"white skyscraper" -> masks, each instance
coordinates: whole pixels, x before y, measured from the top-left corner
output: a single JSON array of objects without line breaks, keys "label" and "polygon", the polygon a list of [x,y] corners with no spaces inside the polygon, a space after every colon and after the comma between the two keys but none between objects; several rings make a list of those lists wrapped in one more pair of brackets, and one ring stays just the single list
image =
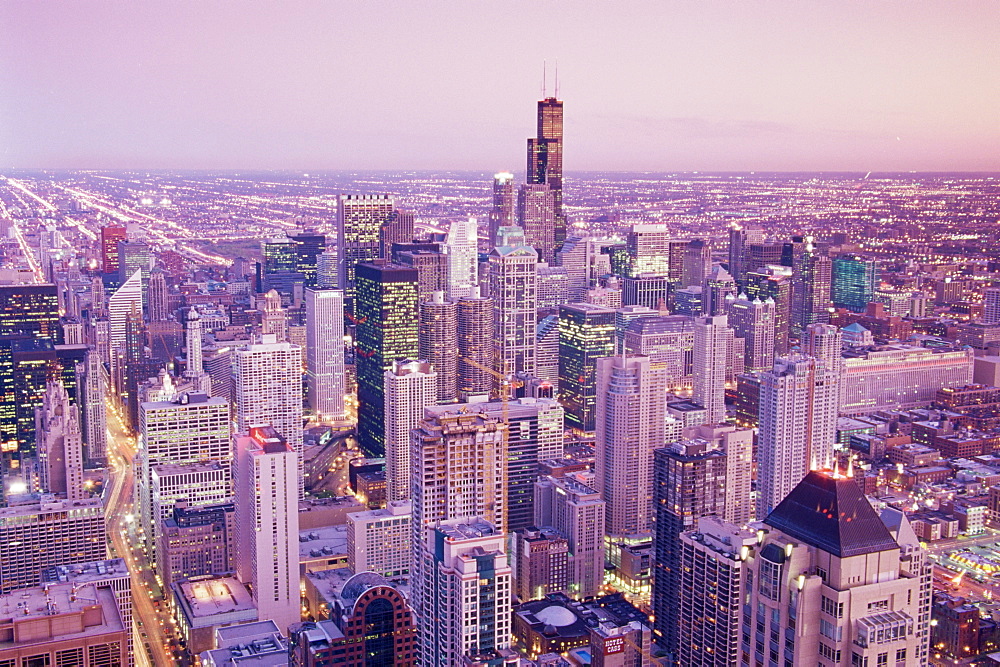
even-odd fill
[{"label": "white skyscraper", "polygon": [[344,314],[343,291],[334,289],[307,289],[305,293],[306,319],[306,360],[309,409],[322,420],[339,420],[345,417],[344,397],[346,392],[344,354]]},{"label": "white skyscraper", "polygon": [[500,246],[493,249],[489,257],[489,292],[493,300],[494,346],[494,369],[503,374],[525,372],[534,376],[536,368],[537,255],[533,248],[522,246]]},{"label": "white skyscraper", "polygon": [[291,624],[300,621],[299,563],[298,536],[299,529],[297,484],[299,467],[298,456],[272,426],[252,427],[249,434],[235,438],[236,450],[233,467],[236,523],[235,560],[238,579],[251,586],[259,620],[273,620],[285,633]]},{"label": "white skyscraper", "polygon": [[437,400],[437,374],[427,361],[404,360],[393,362],[393,367],[384,373],[385,401],[385,441],[387,500],[392,501],[408,499],[411,493],[410,434],[423,417],[425,407],[435,405]]},{"label": "white skyscraper", "polygon": [[41,489],[45,492],[64,495],[68,500],[78,500],[87,496],[83,484],[83,443],[80,422],[80,411],[78,406],[70,401],[70,397],[61,381],[49,380],[43,399],[43,405],[36,409],[36,435]]},{"label": "white skyscraper", "polygon": [[750,300],[744,294],[737,298],[727,298],[729,321],[734,331],[735,336],[745,341],[744,354],[746,372],[762,372],[772,369],[774,356],[775,316],[775,304],[772,298],[762,301],[757,298]]},{"label": "white skyscraper", "polygon": [[446,236],[445,247],[448,258],[448,296],[453,299],[471,295],[473,287],[478,284],[478,235],[477,222],[475,218],[453,221]]},{"label": "white skyscraper", "polygon": [[189,309],[186,321],[186,365],[184,376],[188,381],[192,390],[212,394],[211,377],[204,371],[202,343],[202,325],[198,310],[193,307]]},{"label": "white skyscraper", "polygon": [[727,349],[730,333],[727,316],[720,315],[696,318],[694,326],[693,371],[693,388],[692,399],[707,409],[706,423],[715,424],[725,421],[725,389],[727,358]]},{"label": "white skyscraper", "polygon": [[[235,352],[234,363],[235,427],[238,434],[247,434],[252,426],[272,425],[298,455],[300,468],[303,444],[302,365],[302,352],[299,346],[286,342],[276,342],[274,335],[265,335],[261,341],[238,348]],[[304,481],[300,474],[298,484],[300,498],[304,492]]]},{"label": "white skyscraper", "polygon": [[835,373],[828,370],[814,358],[800,355],[776,359],[774,369],[762,375],[759,404],[759,462],[758,475],[760,491],[757,516],[764,517],[779,504],[810,470],[828,469],[832,464],[839,391]]},{"label": "white skyscraper", "polygon": [[[509,646],[509,568],[506,575],[497,572],[500,582],[507,578],[505,591],[484,591],[495,595],[497,617],[464,619],[455,589],[442,587],[465,577],[455,571],[467,572],[469,551],[443,546],[459,540],[471,548],[476,545],[466,543],[456,534],[438,538],[438,529],[448,524],[471,539],[475,535],[457,526],[486,524],[480,537],[489,537],[490,552],[504,553],[507,497],[507,426],[497,419],[456,409],[452,412],[439,413],[421,421],[411,434],[413,561],[411,573],[412,604],[418,624],[421,665],[461,665],[460,642],[466,642],[465,631],[457,633],[452,624],[475,620],[467,625],[469,631],[480,624],[490,623],[490,632],[504,630],[504,635],[493,636],[497,649]],[[489,556],[483,565],[506,567],[506,559]],[[492,580],[483,587],[494,587]]]},{"label": "white skyscraper", "polygon": [[[231,425],[228,400],[220,397],[209,397],[203,393],[182,393],[171,401],[141,403],[139,411],[139,429],[140,437],[137,455],[137,472],[136,487],[140,522],[149,545],[156,545],[160,529],[160,522],[173,509],[160,503],[159,512],[154,497],[154,474],[159,466],[196,465],[214,463],[221,466],[222,483],[226,486],[230,484],[229,469],[232,459]],[[194,493],[186,499],[190,505],[208,504],[217,500],[215,490],[206,487],[207,498]]]},{"label": "white skyscraper", "polygon": [[665,409],[665,375],[663,369],[653,367],[648,356],[616,357],[601,358],[597,362],[597,402],[595,480],[597,489],[606,502],[606,533],[617,536],[636,535],[650,532],[653,518],[652,489],[653,449],[664,444]]},{"label": "white skyscraper", "polygon": [[108,318],[110,327],[110,343],[111,349],[124,349],[126,334],[126,320],[130,313],[135,312],[142,313],[142,299],[143,291],[141,270],[137,269],[111,296],[108,300]]},{"label": "white skyscraper", "polygon": [[818,323],[814,323],[806,326],[803,332],[801,341],[802,353],[815,358],[832,371],[839,373],[843,366],[842,351],[842,335],[840,329],[833,325]]}]

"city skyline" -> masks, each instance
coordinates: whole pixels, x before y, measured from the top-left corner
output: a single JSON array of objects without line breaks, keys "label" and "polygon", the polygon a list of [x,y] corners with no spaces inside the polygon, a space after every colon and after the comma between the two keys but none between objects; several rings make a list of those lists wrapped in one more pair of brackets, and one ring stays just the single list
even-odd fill
[{"label": "city skyline", "polygon": [[367,7],[337,3],[298,3],[280,8],[179,3],[126,7],[100,2],[66,5],[2,2],[0,8],[19,29],[0,40],[0,61],[7,76],[0,80],[0,168],[155,169],[476,169],[521,171],[523,141],[535,125],[522,100],[542,97],[542,63],[548,64],[547,94],[567,101],[565,170],[671,171],[986,171],[1000,169],[1000,129],[992,122],[1000,91],[990,74],[1000,64],[989,27],[999,8],[984,2],[815,6],[781,1],[757,8],[736,3],[593,6],[575,13],[559,6],[468,7],[443,3],[417,8],[401,4]]}]

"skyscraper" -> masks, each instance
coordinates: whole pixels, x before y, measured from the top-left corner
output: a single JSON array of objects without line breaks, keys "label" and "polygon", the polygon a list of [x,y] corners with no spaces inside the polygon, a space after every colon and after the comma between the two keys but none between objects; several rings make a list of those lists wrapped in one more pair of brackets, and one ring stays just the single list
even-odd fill
[{"label": "skyscraper", "polygon": [[140,272],[141,289],[143,308],[141,312],[145,312],[146,308],[151,261],[150,248],[148,244],[142,241],[119,241],[118,248],[119,276],[118,275],[119,284],[124,284],[136,271]]},{"label": "skyscraper", "polygon": [[680,609],[678,602],[683,596],[681,589],[680,536],[684,531],[693,529],[699,516],[721,516],[724,510],[726,478],[726,453],[713,442],[697,439],[673,443],[655,450],[653,495],[655,507],[654,570],[652,601],[655,619],[654,634],[661,645],[675,656],[679,653]]},{"label": "skyscraper", "polygon": [[474,286],[478,284],[478,231],[476,218],[466,218],[453,221],[449,228],[444,247],[448,257],[448,294],[451,299],[471,294]]},{"label": "skyscraper", "polygon": [[604,540],[605,514],[606,504],[598,491],[569,476],[560,478],[546,476],[535,482],[534,525],[541,527],[552,526],[567,539],[569,550],[567,594],[578,599],[599,594],[603,583],[606,547]]},{"label": "skyscraper", "polygon": [[315,287],[318,283],[318,258],[326,249],[326,239],[324,235],[312,233],[300,233],[288,236],[292,243],[295,261],[294,270],[303,275],[305,287]]},{"label": "skyscraper", "polygon": [[813,358],[799,355],[776,359],[774,368],[762,376],[760,391],[758,484],[760,489],[758,516],[765,516],[781,502],[809,471],[828,468],[832,465],[835,436],[839,389],[836,374]]},{"label": "skyscraper", "polygon": [[419,331],[419,357],[431,363],[437,376],[437,403],[455,402],[458,398],[458,364],[457,303],[444,299],[444,292],[433,292],[431,300],[421,303],[419,307],[420,326]]},{"label": "skyscraper", "polygon": [[202,333],[202,327],[199,313],[197,308],[191,307],[188,311],[186,322],[186,365],[184,373],[184,377],[189,380],[192,390],[212,395],[212,385],[211,378],[205,371],[203,364]]},{"label": "skyscraper", "polygon": [[648,357],[641,356],[623,357],[614,355],[597,361],[597,388],[595,482],[606,503],[606,532],[612,536],[628,536],[650,533],[653,521],[652,480],[653,450],[663,444],[665,419],[665,385],[662,369],[653,368]]},{"label": "skyscraper", "polygon": [[301,474],[301,456],[303,445],[302,352],[299,346],[286,342],[279,342],[272,336],[263,336],[261,342],[249,344],[235,349],[233,365],[234,371],[233,381],[235,401],[235,417],[236,433],[246,435],[252,427],[266,425],[273,426],[292,450],[299,456],[300,473],[298,477],[297,486],[300,498],[304,491],[304,480]]},{"label": "skyscraper", "polygon": [[305,290],[306,319],[306,352],[307,384],[309,407],[320,420],[339,420],[345,417],[344,399],[346,394],[344,352],[344,302],[343,290],[318,288]]},{"label": "skyscraper", "polygon": [[736,337],[744,339],[745,367],[746,372],[763,372],[772,368],[774,356],[774,300],[761,301],[760,299],[749,300],[744,294],[729,301],[729,321]]},{"label": "skyscraper", "polygon": [[[509,638],[510,573],[505,554],[507,490],[506,424],[485,416],[454,411],[423,419],[411,435],[411,456],[413,504],[413,568],[411,572],[412,603],[418,625],[421,665],[455,665],[468,649],[506,648]],[[456,596],[460,589],[470,601],[470,618],[466,617]],[[481,608],[482,592],[493,604]]]},{"label": "skyscraper", "polygon": [[991,287],[983,290],[983,301],[984,305],[983,318],[983,322],[987,324],[996,324],[1000,323],[1000,287]]},{"label": "skyscraper", "polygon": [[493,300],[480,296],[479,289],[475,288],[470,296],[459,298],[457,302],[458,383],[459,401],[467,401],[471,397],[489,394],[493,382],[492,377],[479,366],[491,368],[493,364],[494,337],[493,332]]},{"label": "skyscraper", "polygon": [[745,229],[735,226],[729,232],[728,272],[736,282],[742,284],[744,270],[744,257],[749,245],[753,243],[764,243],[764,231],[759,229]]},{"label": "skyscraper", "polygon": [[533,184],[549,184],[554,198],[554,222],[553,239],[558,249],[566,238],[566,220],[563,209],[563,102],[553,97],[547,97],[537,103],[537,137],[527,139],[527,167],[526,182]]},{"label": "skyscraper", "polygon": [[390,222],[395,209],[392,197],[388,195],[360,195],[340,194],[338,198],[337,225],[339,276],[338,287],[344,291],[345,301],[349,310],[353,310],[355,290],[355,266],[359,263],[370,262],[379,258],[380,246],[380,235],[382,226]]},{"label": "skyscraper", "polygon": [[831,304],[832,264],[830,257],[813,246],[812,237],[806,237],[801,251],[793,257],[793,281],[791,319],[791,330],[794,335],[799,335],[810,324],[828,322]]},{"label": "skyscraper", "polygon": [[163,322],[167,320],[168,312],[168,292],[164,272],[159,268],[155,268],[150,271],[147,302],[148,306],[148,320],[151,322]]},{"label": "skyscraper", "polygon": [[744,274],[744,291],[751,300],[758,299],[762,301],[773,300],[774,304],[774,320],[775,324],[774,345],[775,354],[781,355],[787,353],[790,348],[792,289],[792,278],[791,269],[778,265],[770,265],[758,271],[749,271]]},{"label": "skyscraper", "polygon": [[132,311],[142,314],[142,305],[143,291],[141,271],[137,269],[108,299],[108,317],[110,325],[110,345],[112,350],[124,350],[126,333],[126,319]]},{"label": "skyscraper", "polygon": [[876,260],[866,260],[853,254],[835,258],[832,263],[832,299],[834,307],[841,307],[856,312],[865,312],[869,302],[873,300],[875,288],[879,285],[879,268]]},{"label": "skyscraper", "polygon": [[524,231],[526,243],[537,251],[540,261],[552,262],[555,258],[554,222],[555,214],[555,194],[548,184],[526,183],[519,187],[517,201],[517,223]]},{"label": "skyscraper", "polygon": [[419,353],[417,295],[418,274],[415,269],[379,260],[375,262],[360,264],[357,268],[357,294],[355,306],[356,336],[356,361],[358,384],[358,438],[360,446],[367,456],[383,456],[385,452],[384,399],[384,373],[391,368],[393,361],[418,358]]},{"label": "skyscraper", "polygon": [[524,246],[498,246],[491,251],[489,258],[489,293],[493,300],[494,370],[503,374],[524,372],[534,374],[536,367],[535,345],[536,335],[536,306],[537,254],[532,248]]},{"label": "skyscraper", "polygon": [[125,240],[127,236],[127,231],[126,227],[118,225],[109,225],[101,228],[101,238],[102,268],[104,274],[118,274],[120,267],[118,248],[118,243]]},{"label": "skyscraper", "polygon": [[706,315],[715,316],[726,314],[726,297],[730,295],[736,296],[738,290],[737,285],[732,275],[720,266],[715,266],[709,272],[703,292],[703,308]]},{"label": "skyscraper", "polygon": [[821,364],[838,375],[843,365],[842,354],[842,335],[838,327],[828,324],[815,323],[805,326],[802,336],[801,348],[804,355],[816,358]]},{"label": "skyscraper", "polygon": [[693,388],[692,399],[704,407],[707,411],[706,424],[717,424],[725,421],[725,389],[727,357],[727,349],[733,331],[728,326],[728,319],[725,315],[696,318],[694,323],[693,374]]},{"label": "skyscraper", "polygon": [[437,375],[429,362],[415,360],[401,360],[392,362],[392,368],[384,373],[385,401],[385,421],[386,497],[389,502],[411,498],[411,485],[410,434],[424,416],[424,409],[435,404],[437,396]]},{"label": "skyscraper", "polygon": [[299,472],[298,455],[272,426],[254,426],[247,434],[236,437],[233,473],[236,521],[235,564],[239,580],[250,585],[259,620],[272,620],[286,633],[290,625],[300,620],[297,477]]},{"label": "skyscraper", "polygon": [[567,425],[588,432],[594,431],[597,394],[596,367],[598,358],[612,356],[615,352],[615,310],[584,303],[561,305],[559,311],[559,399],[566,411]]},{"label": "skyscraper", "polygon": [[414,239],[414,213],[411,211],[395,210],[379,230],[379,259],[392,260],[392,248],[395,243],[411,243]]},{"label": "skyscraper", "polygon": [[71,403],[69,395],[61,382],[57,380],[48,383],[42,406],[36,409],[37,446],[39,462],[40,486],[47,493],[59,494],[69,500],[78,500],[87,497],[83,484],[84,458],[79,406]]},{"label": "skyscraper", "polygon": [[282,305],[281,295],[276,290],[271,289],[257,300],[258,308],[262,313],[261,318],[261,335],[274,335],[278,342],[288,341],[288,323],[285,310]]},{"label": "skyscraper", "polygon": [[487,244],[487,251],[497,244],[497,233],[499,228],[516,224],[515,220],[516,204],[514,189],[514,174],[507,172],[502,172],[494,175],[493,186],[493,196],[492,207],[490,211]]}]

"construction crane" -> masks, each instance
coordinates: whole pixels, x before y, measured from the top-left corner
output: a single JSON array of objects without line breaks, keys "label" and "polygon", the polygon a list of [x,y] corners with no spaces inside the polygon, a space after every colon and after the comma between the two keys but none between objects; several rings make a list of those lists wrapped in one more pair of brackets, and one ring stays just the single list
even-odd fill
[{"label": "construction crane", "polygon": [[[504,424],[509,424],[508,402],[512,395],[513,389],[521,384],[512,373],[501,373],[474,360],[460,356],[459,358],[467,363],[480,370],[487,373],[498,380],[500,388],[500,396],[502,404],[502,419]],[[505,361],[505,368],[507,364]]]}]

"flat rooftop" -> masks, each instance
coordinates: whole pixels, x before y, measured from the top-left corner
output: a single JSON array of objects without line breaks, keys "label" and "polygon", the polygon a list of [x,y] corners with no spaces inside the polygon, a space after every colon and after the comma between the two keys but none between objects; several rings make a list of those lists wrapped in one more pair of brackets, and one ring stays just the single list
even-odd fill
[{"label": "flat rooftop", "polygon": [[63,583],[68,582],[80,584],[111,579],[121,577],[128,577],[129,573],[126,562],[121,558],[56,566],[45,570],[42,575],[44,581],[51,583],[59,582]]},{"label": "flat rooftop", "polygon": [[183,601],[191,613],[192,618],[203,619],[218,615],[226,614],[243,611],[256,611],[251,595],[245,586],[233,577],[221,577],[180,583],[177,587],[183,597]]},{"label": "flat rooftop", "polygon": [[[114,594],[110,587],[97,584],[77,585],[66,583],[21,589],[0,597],[0,627],[14,626],[11,640],[0,642],[0,650],[28,646],[54,640],[65,641],[125,631]],[[18,641],[19,632],[16,627],[26,621],[67,615],[66,621],[50,623],[48,633],[37,633],[34,628],[27,633],[31,639]],[[95,607],[100,607],[101,614],[93,613]]]}]

